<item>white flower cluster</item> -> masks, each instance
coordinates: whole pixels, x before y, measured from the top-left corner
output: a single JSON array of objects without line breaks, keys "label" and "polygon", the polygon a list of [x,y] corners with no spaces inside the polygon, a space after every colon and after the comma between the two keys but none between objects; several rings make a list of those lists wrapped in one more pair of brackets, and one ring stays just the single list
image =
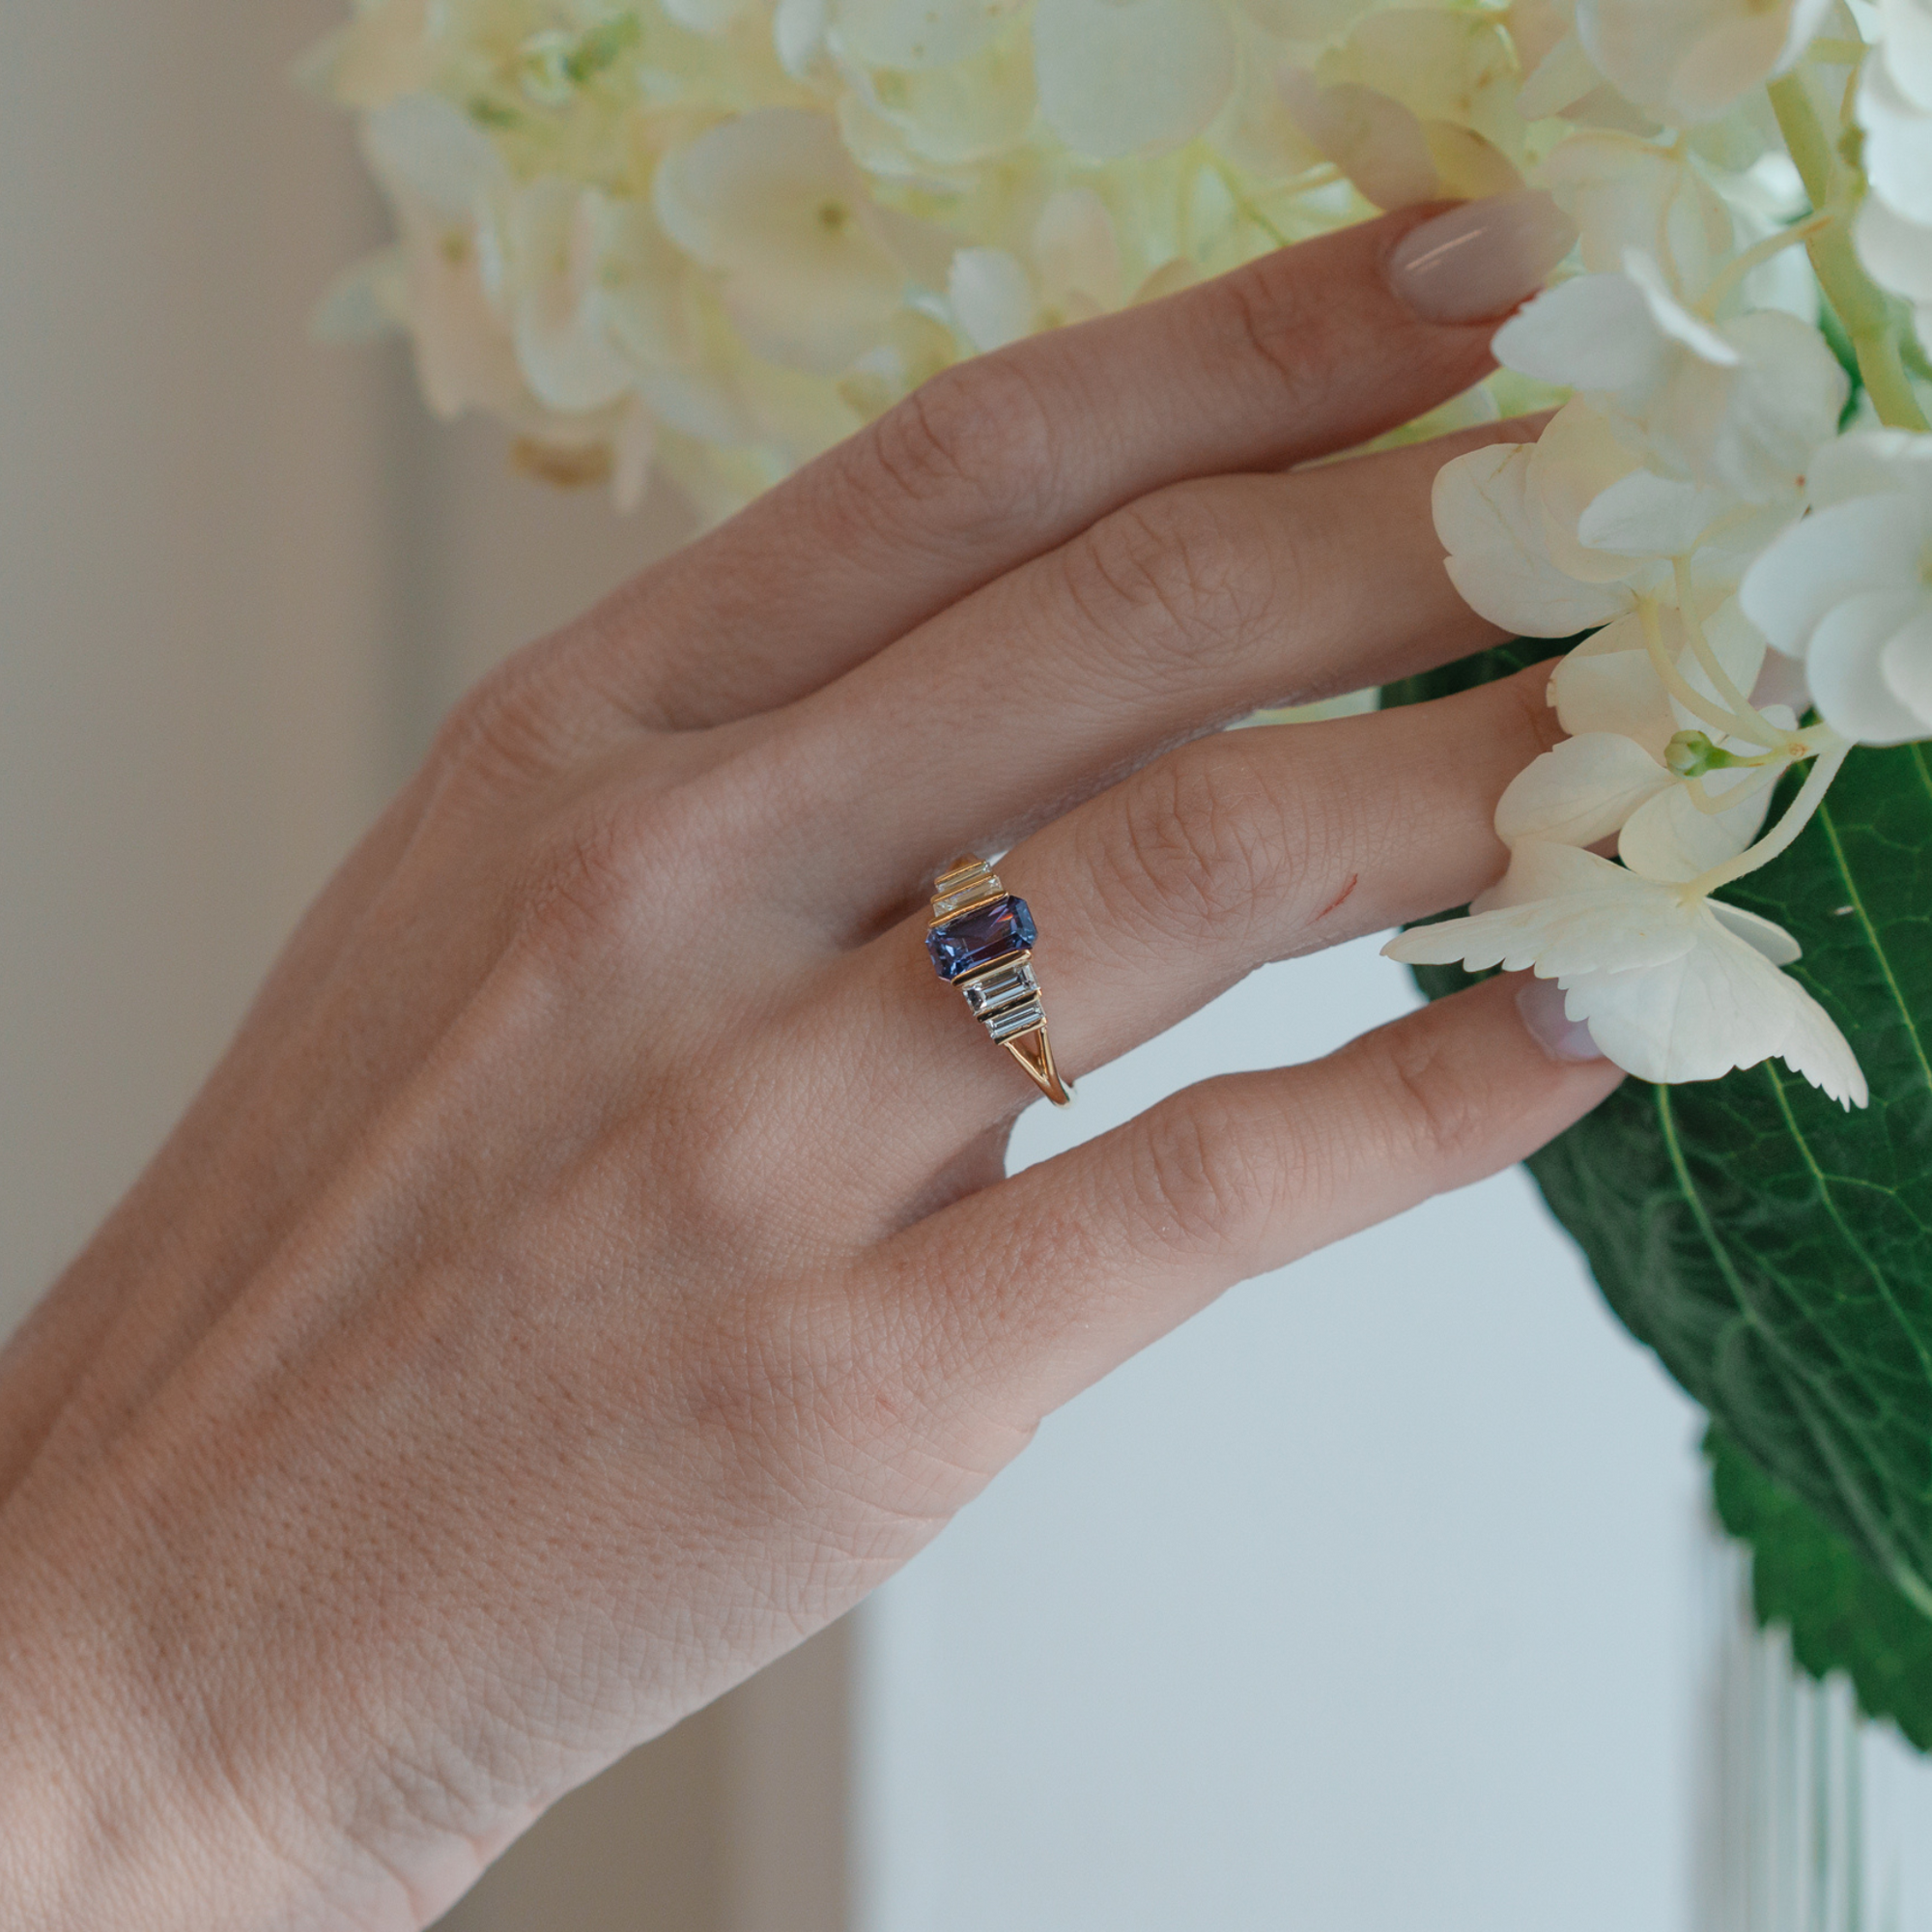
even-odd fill
[{"label": "white flower cluster", "polygon": [[[607,480],[630,502],[656,463],[714,514],[743,499],[964,355],[1163,293],[1382,208],[1542,187],[1580,233],[1575,270],[1501,328],[1498,375],[1428,425],[1562,402],[1538,443],[1484,448],[1442,470],[1435,507],[1453,579],[1477,611],[1520,635],[1595,634],[1555,671],[1550,694],[1569,737],[1512,785],[1496,820],[1513,864],[1467,918],[1411,931],[1389,948],[1398,958],[1527,967],[1558,982],[1605,1053],[1647,1078],[1704,1079],[1776,1054],[1848,1105],[1865,1098],[1856,1060],[1822,1009],[1779,968],[1797,955],[1784,932],[1711,896],[1792,841],[1853,746],[1932,737],[1932,443],[1919,397],[1932,321],[1932,0],[358,0],[354,17],[306,63],[309,80],[362,116],[366,154],[397,211],[399,242],[344,278],[324,312],[337,332],[406,327],[437,410],[486,409],[512,424],[525,464],[562,480]],[[1772,789],[1792,766],[1809,766],[1792,808],[1766,833]]]}]

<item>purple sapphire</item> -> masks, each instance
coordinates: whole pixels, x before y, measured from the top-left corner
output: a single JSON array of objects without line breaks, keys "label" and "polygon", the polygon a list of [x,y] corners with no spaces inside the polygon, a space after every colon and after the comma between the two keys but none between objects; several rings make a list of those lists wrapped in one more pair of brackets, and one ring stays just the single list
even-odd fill
[{"label": "purple sapphire", "polygon": [[961,913],[927,930],[926,947],[938,976],[950,982],[1001,956],[1034,945],[1037,932],[1026,902],[1013,895],[1008,895]]}]

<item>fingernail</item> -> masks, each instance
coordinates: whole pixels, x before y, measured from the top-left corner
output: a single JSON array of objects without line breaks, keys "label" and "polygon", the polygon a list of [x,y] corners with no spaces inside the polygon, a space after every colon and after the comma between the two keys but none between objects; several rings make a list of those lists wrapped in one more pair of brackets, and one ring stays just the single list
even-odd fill
[{"label": "fingernail", "polygon": [[1526,190],[1458,206],[1407,234],[1388,258],[1388,279],[1396,295],[1417,315],[1429,322],[1459,324],[1502,317],[1541,288],[1549,271],[1568,254],[1578,237],[1575,226],[1547,193]]},{"label": "fingernail", "polygon": [[1604,1058],[1586,1024],[1569,1019],[1566,1009],[1566,997],[1555,981],[1533,978],[1517,993],[1517,1006],[1527,1031],[1552,1060],[1565,1063],[1582,1063]]}]

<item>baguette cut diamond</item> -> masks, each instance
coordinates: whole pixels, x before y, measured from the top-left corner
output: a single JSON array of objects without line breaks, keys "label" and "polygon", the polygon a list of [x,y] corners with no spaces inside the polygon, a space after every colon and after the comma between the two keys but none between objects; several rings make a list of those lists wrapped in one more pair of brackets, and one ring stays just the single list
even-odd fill
[{"label": "baguette cut diamond", "polygon": [[940,978],[949,983],[1007,953],[1031,948],[1037,934],[1026,901],[1009,894],[943,921],[928,930],[926,937],[927,952]]}]

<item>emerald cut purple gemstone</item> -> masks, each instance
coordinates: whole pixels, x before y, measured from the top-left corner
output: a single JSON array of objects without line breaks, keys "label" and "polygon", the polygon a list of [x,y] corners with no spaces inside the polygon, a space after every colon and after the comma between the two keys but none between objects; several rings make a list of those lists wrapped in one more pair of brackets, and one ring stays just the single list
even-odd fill
[{"label": "emerald cut purple gemstone", "polygon": [[926,947],[938,975],[948,982],[958,980],[976,968],[1013,952],[1033,947],[1037,933],[1027,902],[1013,895],[1009,895],[961,913],[927,930]]}]

